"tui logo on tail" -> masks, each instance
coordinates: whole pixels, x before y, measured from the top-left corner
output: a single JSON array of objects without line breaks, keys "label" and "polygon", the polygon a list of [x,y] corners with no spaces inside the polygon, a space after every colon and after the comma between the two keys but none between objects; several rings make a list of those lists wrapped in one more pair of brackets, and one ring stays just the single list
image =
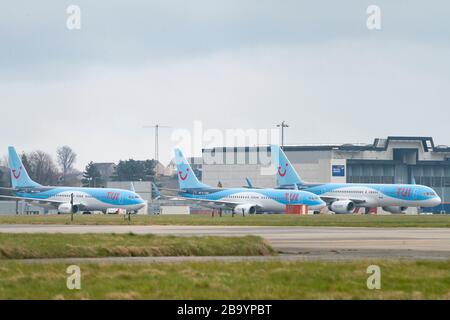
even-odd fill
[{"label": "tui logo on tail", "polygon": [[287,169],[285,169],[288,167],[288,163],[285,164],[286,168],[284,169],[284,173],[281,169],[283,167],[279,166],[278,167],[278,174],[282,177],[284,177],[286,175]]},{"label": "tui logo on tail", "polygon": [[17,180],[20,178],[22,171],[22,166],[20,166],[19,171],[16,175],[16,171],[18,170],[14,169],[11,170],[14,178]]},{"label": "tui logo on tail", "polygon": [[183,172],[181,171],[179,171],[179,176],[182,181],[185,181],[187,178],[189,170],[189,168],[187,168],[186,171],[185,175],[183,177]]}]

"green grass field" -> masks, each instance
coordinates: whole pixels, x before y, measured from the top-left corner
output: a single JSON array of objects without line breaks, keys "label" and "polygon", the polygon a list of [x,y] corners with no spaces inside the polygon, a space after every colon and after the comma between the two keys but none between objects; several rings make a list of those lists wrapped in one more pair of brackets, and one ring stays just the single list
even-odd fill
[{"label": "green grass field", "polygon": [[122,234],[0,234],[0,260],[8,259],[61,258],[84,257],[97,257],[160,256],[249,256],[272,255],[277,254],[262,238],[254,236],[236,237],[183,237],[148,235]]},{"label": "green grass field", "polygon": [[[281,261],[227,263],[223,262],[155,264],[80,264],[81,272],[81,290],[69,290],[66,286],[67,276],[66,272],[67,264],[29,264],[0,261],[0,299],[450,299],[450,261],[443,262],[431,261],[363,261],[341,262],[279,262]],[[366,271],[370,264],[375,264],[381,267],[381,290],[368,290],[366,284],[368,275]]]},{"label": "green grass field", "polygon": [[0,216],[0,224],[75,224],[98,225],[125,225],[129,224],[142,225],[219,225],[223,226],[227,225],[232,226],[240,225],[259,226],[334,226],[357,227],[435,227],[450,228],[450,215],[310,215],[306,216],[294,215],[253,215],[244,217],[237,215],[233,217],[229,215],[221,217],[217,216],[214,217],[205,215],[168,215],[164,216],[142,215],[132,216],[129,222],[124,216],[112,215],[75,215],[72,223],[69,215],[50,215],[28,216]]}]

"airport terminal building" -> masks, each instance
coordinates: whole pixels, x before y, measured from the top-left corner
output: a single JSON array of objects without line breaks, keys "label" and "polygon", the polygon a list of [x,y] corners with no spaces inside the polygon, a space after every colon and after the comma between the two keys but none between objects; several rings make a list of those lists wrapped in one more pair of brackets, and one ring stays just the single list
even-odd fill
[{"label": "airport terminal building", "polygon": [[[450,212],[450,147],[443,145],[435,145],[432,137],[417,137],[391,136],[383,139],[377,137],[372,144],[310,145],[285,146],[284,151],[299,174],[306,182],[341,183],[411,183],[415,180],[416,184],[421,184],[431,187],[438,193],[442,200],[442,205],[432,208],[424,208],[424,211],[441,212]],[[270,163],[270,149],[266,147],[245,147],[203,149],[202,182],[216,186],[219,182],[225,187],[246,185],[245,178],[250,178],[254,185],[260,187],[271,187],[276,185],[276,180],[273,168]]]}]

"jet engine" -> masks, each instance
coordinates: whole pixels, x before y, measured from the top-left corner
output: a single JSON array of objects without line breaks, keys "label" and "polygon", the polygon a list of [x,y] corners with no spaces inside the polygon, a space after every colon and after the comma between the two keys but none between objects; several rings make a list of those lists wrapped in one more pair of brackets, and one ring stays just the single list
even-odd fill
[{"label": "jet engine", "polygon": [[337,200],[339,201],[334,201],[329,207],[330,210],[337,214],[348,214],[353,212],[355,208],[355,204],[350,200]]},{"label": "jet engine", "polygon": [[75,205],[73,205],[70,203],[62,203],[64,204],[60,204],[58,208],[58,213],[66,214],[77,213],[79,210],[79,206]]},{"label": "jet engine", "polygon": [[234,213],[239,214],[243,214],[241,213],[248,214],[255,214],[256,212],[256,207],[255,205],[247,204],[240,204],[242,205],[237,205],[234,209]]},{"label": "jet engine", "polygon": [[395,213],[404,213],[407,209],[407,207],[395,206],[386,206],[388,207],[383,207],[383,210],[394,214]]}]

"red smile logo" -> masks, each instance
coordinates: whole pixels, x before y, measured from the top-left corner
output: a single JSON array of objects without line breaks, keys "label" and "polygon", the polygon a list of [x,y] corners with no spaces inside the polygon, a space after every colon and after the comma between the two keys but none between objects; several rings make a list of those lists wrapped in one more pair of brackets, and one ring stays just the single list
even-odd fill
[{"label": "red smile logo", "polygon": [[179,171],[179,176],[182,181],[185,181],[187,178],[189,170],[189,169],[190,168],[186,169],[186,172],[184,176],[183,175],[182,171]]},{"label": "red smile logo", "polygon": [[20,166],[19,171],[16,175],[16,170],[14,169],[12,169],[12,172],[13,176],[16,180],[20,178],[22,170],[22,166]]},{"label": "red smile logo", "polygon": [[286,168],[285,167],[284,172],[281,171],[281,166],[278,166],[278,174],[282,177],[284,177],[286,175],[287,169],[285,169],[288,167],[288,163],[285,164]]}]

